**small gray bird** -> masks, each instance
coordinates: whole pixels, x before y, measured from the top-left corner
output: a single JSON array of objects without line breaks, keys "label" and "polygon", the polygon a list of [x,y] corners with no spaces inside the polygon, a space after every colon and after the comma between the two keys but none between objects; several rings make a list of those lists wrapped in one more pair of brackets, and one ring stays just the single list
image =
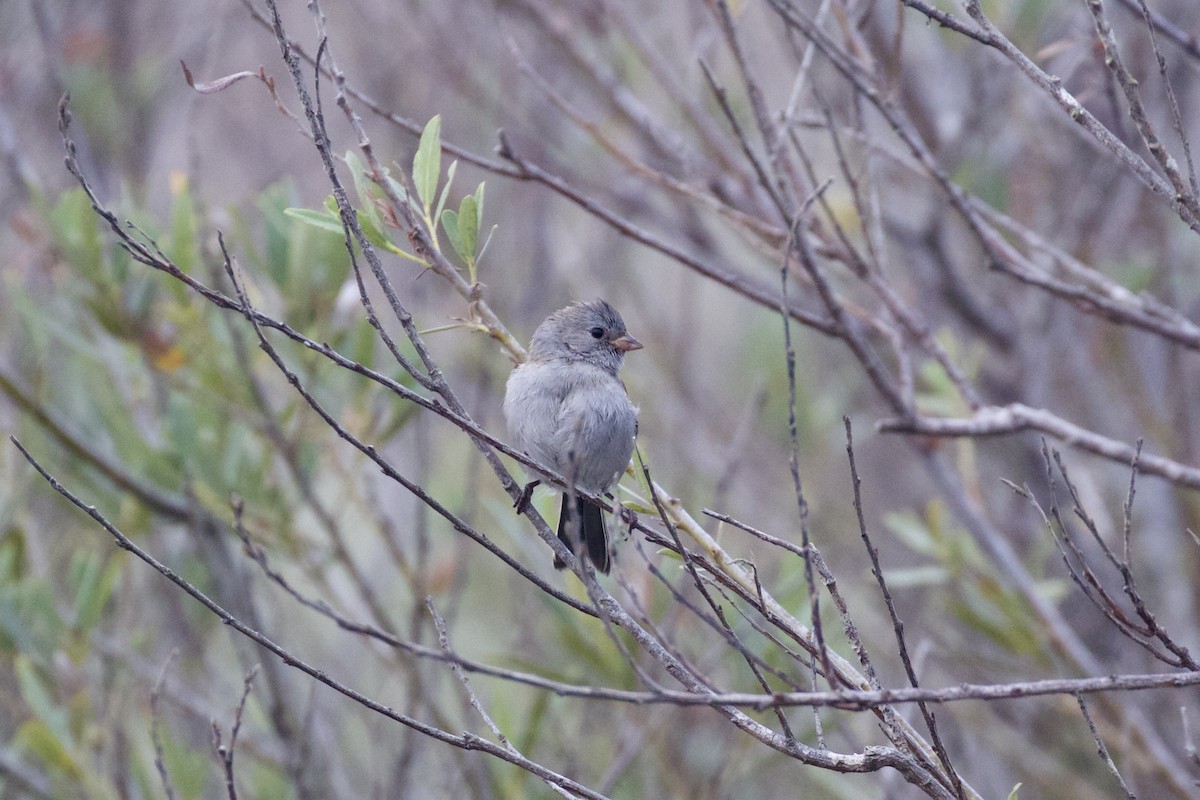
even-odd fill
[{"label": "small gray bird", "polygon": [[[620,314],[603,299],[575,303],[551,314],[534,332],[527,362],[516,367],[508,379],[503,407],[512,442],[534,459],[595,494],[605,491],[622,474],[632,455],[637,427],[636,410],[618,376],[625,353],[644,346],[627,332]],[[579,535],[594,566],[602,573],[609,573],[611,563],[602,508],[580,497],[575,513]],[[564,492],[557,536],[574,552],[579,552],[570,540],[568,497]],[[516,506],[521,513],[537,480],[526,486]],[[564,567],[556,558],[555,567]]]}]

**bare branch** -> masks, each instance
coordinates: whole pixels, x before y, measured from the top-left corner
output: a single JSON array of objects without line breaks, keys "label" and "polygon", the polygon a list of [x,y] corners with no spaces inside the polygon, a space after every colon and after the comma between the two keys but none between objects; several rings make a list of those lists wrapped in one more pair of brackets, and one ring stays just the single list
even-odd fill
[{"label": "bare branch", "polygon": [[[897,612],[880,563],[878,551],[870,539],[864,515],[861,493],[861,482],[855,460],[852,427],[850,417],[842,417],[846,435],[846,448],[853,491],[853,501],[860,534],[872,564],[872,573],[879,587],[891,620],[899,654],[911,688],[920,688],[915,668],[912,662],[904,635],[904,626]],[[918,706],[931,736],[933,746],[957,796],[961,799],[965,796],[961,778],[951,762],[949,754],[942,740],[935,716],[922,701]]]},{"label": "bare branch", "polygon": [[160,731],[160,723],[159,700],[161,688],[168,668],[178,654],[178,649],[173,649],[167,659],[163,664],[150,695],[151,726],[150,730],[152,742],[155,754],[154,763],[162,784],[167,800],[176,800],[177,795],[166,767]]},{"label": "bare branch", "polygon": [[1110,755],[1093,722],[1084,699],[1081,695],[1076,695],[1077,702],[1084,718],[1096,744],[1098,754],[1105,764],[1109,771],[1117,781],[1128,800],[1136,800],[1135,796],[1131,793]]},{"label": "bare branch", "polygon": [[238,735],[241,727],[243,713],[250,691],[253,680],[260,668],[256,664],[244,677],[242,691],[234,713],[234,717],[229,736],[229,742],[227,746],[222,741],[221,729],[214,719],[211,724],[215,752],[222,766],[222,771],[225,783],[226,793],[229,800],[237,800],[238,796],[236,789],[234,770],[234,760]]},{"label": "bare branch", "polygon": [[464,750],[478,750],[519,767],[549,782],[585,797],[601,797],[582,785],[541,765],[510,753],[505,749],[470,734],[457,735],[399,713],[344,684],[305,662],[263,634],[240,621],[169,567],[153,557],[117,528],[93,506],[85,503],[60,483],[14,438],[9,437],[25,458],[53,489],[90,517],[112,537],[116,544],[150,566],[211,612],[224,624],[279,658],[283,663],[377,714],[417,731],[431,738]]},{"label": "bare branch", "polygon": [[1138,455],[1137,448],[1085,429],[1042,409],[1035,409],[1020,403],[1014,403],[1006,406],[981,408],[969,417],[959,419],[937,418],[919,416],[881,420],[876,426],[879,432],[913,434],[946,437],[982,437],[1013,434],[1028,430],[1036,430],[1086,451],[1114,461],[1131,463],[1136,456],[1142,471],[1162,477],[1174,483],[1191,488],[1200,488],[1200,469],[1158,456]]},{"label": "bare branch", "polygon": [[1102,0],[1087,0],[1086,5],[1093,19],[1096,32],[1105,53],[1105,64],[1112,73],[1128,104],[1130,118],[1135,124],[1145,146],[1166,176],[1175,192],[1175,199],[1186,211],[1184,220],[1200,218],[1200,204],[1196,198],[1194,174],[1190,185],[1184,181],[1177,164],[1155,132],[1149,119],[1138,88],[1138,81],[1131,75],[1122,58],[1116,38],[1108,21]]}]

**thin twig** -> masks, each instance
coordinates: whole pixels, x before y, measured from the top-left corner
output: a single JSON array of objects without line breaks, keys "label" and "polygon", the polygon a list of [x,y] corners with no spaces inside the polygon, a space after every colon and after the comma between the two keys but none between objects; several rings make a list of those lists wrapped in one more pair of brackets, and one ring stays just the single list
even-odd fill
[{"label": "thin twig", "polygon": [[1175,200],[1185,221],[1190,218],[1193,222],[1200,217],[1200,205],[1196,198],[1194,180],[1190,186],[1184,182],[1177,163],[1156,133],[1142,102],[1139,84],[1126,67],[1113,31],[1107,17],[1102,0],[1087,0],[1086,5],[1093,19],[1095,30],[1105,54],[1104,62],[1124,95],[1128,108],[1128,114],[1136,127],[1143,143],[1165,175],[1175,193]]},{"label": "thin twig", "polygon": [[124,465],[94,447],[83,433],[74,429],[71,423],[38,401],[31,392],[20,385],[15,377],[0,369],[0,391],[27,413],[46,431],[68,451],[93,467],[116,486],[134,497],[152,511],[174,521],[186,520],[192,512],[185,498],[157,487],[132,474]]},{"label": "thin twig", "polygon": [[[1178,101],[1172,83],[1168,74],[1166,60],[1159,46],[1157,35],[1160,26],[1156,21],[1162,17],[1151,11],[1144,0],[1136,0],[1150,38],[1151,48],[1154,54],[1171,112],[1173,127],[1182,144],[1193,202],[1200,192],[1197,182],[1195,166],[1191,150],[1190,139],[1185,129]],[[1191,44],[1195,48],[1197,44],[1194,35]]]},{"label": "thin twig", "polygon": [[[587,196],[564,180],[540,167],[531,160],[517,153],[506,135],[501,131],[498,153],[518,168],[521,178],[541,183],[571,201],[590,214],[603,221],[625,236],[669,257],[691,270],[762,306],[775,310],[779,305],[778,295],[758,280],[723,266],[702,261],[693,255],[640,227],[594,199]],[[828,335],[836,335],[835,327],[827,320],[795,304],[789,304],[788,313],[801,324]]]},{"label": "thin twig", "polygon": [[[808,505],[804,494],[799,465],[799,441],[797,424],[796,377],[796,357],[791,335],[791,322],[786,310],[791,255],[794,249],[791,239],[804,219],[802,212],[796,216],[789,227],[789,241],[780,270],[781,290],[781,303],[780,314],[784,327],[785,361],[789,392],[788,432],[790,445],[789,458],[789,467],[798,514],[802,546],[804,550],[805,580],[808,591],[813,633],[823,671],[829,681],[833,681],[833,670],[829,658],[821,621],[819,598],[814,577],[811,540],[808,524]],[[817,191],[810,200],[820,195]]]},{"label": "thin twig", "polygon": [[451,649],[445,621],[437,611],[431,596],[426,596],[425,605],[433,621],[438,634],[439,644],[444,653],[448,656],[447,661],[455,675],[463,686],[472,707],[479,715],[501,745],[510,751],[516,753],[516,749],[483,707],[481,702],[471,685],[457,658]]},{"label": "thin twig", "polygon": [[[904,634],[904,625],[899,616],[880,563],[878,550],[871,540],[866,523],[861,494],[861,480],[856,466],[851,419],[844,415],[843,420],[846,437],[846,448],[850,471],[854,505],[859,532],[872,564],[872,573],[879,587],[890,617],[900,656],[910,685],[917,689],[920,684],[909,652]],[[931,736],[935,751],[960,800],[964,797],[962,782],[950,759],[949,754],[942,740],[933,712],[923,703],[919,703],[919,708]]]},{"label": "thin twig", "polygon": [[[742,657],[751,670],[760,686],[766,691],[770,692],[770,687],[758,665],[759,660],[741,641],[729,623],[723,610],[710,593],[696,566],[696,561],[683,547],[676,527],[668,515],[665,507],[655,491],[649,468],[638,451],[637,457],[647,486],[651,487],[651,498],[662,520],[684,559],[685,566],[695,586],[719,622],[719,626],[713,626]],[[788,721],[780,709],[775,709],[776,717],[785,736],[791,741],[795,738]]]},{"label": "thin twig", "polygon": [[237,794],[234,773],[234,760],[237,741],[241,726],[244,710],[250,691],[253,680],[260,668],[256,664],[244,677],[242,691],[234,713],[234,717],[230,732],[228,747],[222,743],[222,737],[220,728],[214,719],[211,724],[215,751],[221,763],[227,796],[231,800],[237,800]]},{"label": "thin twig", "polygon": [[1109,771],[1117,781],[1128,800],[1136,800],[1135,796],[1130,791],[1109,753],[1107,748],[1099,734],[1092,719],[1086,703],[1081,695],[1076,695],[1077,702],[1091,734],[1096,745],[1098,754],[1105,764]]},{"label": "thin twig", "polygon": [[165,763],[165,758],[160,729],[160,720],[159,701],[161,689],[169,666],[178,655],[178,648],[171,651],[161,668],[150,695],[150,702],[151,724],[150,728],[151,738],[155,754],[154,762],[162,784],[167,800],[176,800],[176,793]]},{"label": "thin twig", "polygon": [[153,557],[114,525],[92,505],[88,505],[51,475],[14,437],[9,437],[25,458],[53,489],[90,517],[111,536],[119,547],[129,552],[166,578],[212,613],[224,624],[281,659],[286,665],[302,672],[311,678],[377,714],[418,731],[431,738],[464,750],[478,750],[519,767],[539,777],[583,796],[598,799],[602,797],[586,787],[535,762],[513,755],[503,748],[467,733],[454,734],[397,712],[333,678],[327,673],[312,666],[266,636],[242,622],[169,567]]}]

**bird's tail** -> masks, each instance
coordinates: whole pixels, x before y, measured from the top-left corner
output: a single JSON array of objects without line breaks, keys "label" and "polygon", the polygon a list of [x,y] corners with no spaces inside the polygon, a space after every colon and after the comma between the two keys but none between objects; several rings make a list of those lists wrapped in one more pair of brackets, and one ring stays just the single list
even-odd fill
[{"label": "bird's tail", "polygon": [[[585,498],[576,497],[577,534],[586,547],[587,556],[598,571],[604,574],[609,574],[611,564],[605,522],[602,509]],[[568,521],[570,517],[570,497],[564,492],[562,496],[561,514],[559,519],[557,532],[560,539],[567,547],[578,555],[581,551],[571,539]],[[556,556],[555,567],[562,570],[565,565]]]}]

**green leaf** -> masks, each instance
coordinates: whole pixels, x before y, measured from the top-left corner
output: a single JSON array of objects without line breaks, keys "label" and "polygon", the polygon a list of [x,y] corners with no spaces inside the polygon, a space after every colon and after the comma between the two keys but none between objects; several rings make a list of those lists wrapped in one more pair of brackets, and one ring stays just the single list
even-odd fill
[{"label": "green leaf", "polygon": [[427,214],[429,214],[440,172],[441,147],[440,142],[440,115],[435,115],[426,125],[421,136],[419,145],[413,161],[413,179],[415,188]]},{"label": "green leaf", "polygon": [[447,179],[439,195],[435,211],[433,215],[434,220],[440,218],[445,207],[447,197],[455,176],[458,160],[452,161],[447,171]]},{"label": "green leaf", "polygon": [[520,738],[518,748],[520,752],[532,752],[538,749],[542,740],[554,730],[553,718],[550,713],[550,692],[538,692],[531,703],[526,706],[525,718],[515,727]]},{"label": "green leaf", "polygon": [[181,466],[191,458],[198,458],[200,453],[200,433],[196,415],[187,398],[179,392],[174,392],[168,397],[164,423],[169,440],[172,459],[176,466]]},{"label": "green leaf", "polygon": [[884,570],[885,577],[890,588],[895,589],[941,585],[945,584],[950,578],[949,571],[940,566],[930,565],[904,569]]},{"label": "green leaf", "polygon": [[953,614],[971,629],[991,639],[1000,647],[1013,654],[1034,657],[1041,652],[1040,636],[1031,626],[1031,621],[1021,598],[1003,589],[991,581],[977,581],[963,586],[961,596],[949,604]]},{"label": "green leaf", "polygon": [[344,233],[340,218],[331,216],[327,213],[305,208],[286,208],[283,214],[323,230],[336,233],[340,235]]},{"label": "green leaf", "polygon": [[464,197],[460,205],[458,219],[458,231],[463,249],[462,254],[465,260],[473,264],[476,250],[479,225],[478,206],[475,196],[468,195]]},{"label": "green leaf", "polygon": [[47,663],[58,647],[60,630],[62,624],[48,586],[42,584],[29,590],[26,585],[0,592],[0,651],[7,660],[14,652],[30,654]]},{"label": "green leaf", "polygon": [[484,202],[485,182],[481,182],[477,188],[474,197],[477,217],[476,222],[477,231],[481,226],[483,216]]},{"label": "green leaf", "polygon": [[[271,185],[259,195],[255,203],[264,224],[262,249],[252,247],[245,250],[246,256],[258,272],[267,274],[275,284],[282,288],[286,286],[289,275],[287,254],[289,242],[295,234],[293,229],[308,227],[295,224],[287,215],[287,208],[295,204],[297,196],[290,184],[285,181]],[[249,221],[245,215],[232,210],[236,238],[243,243],[259,238],[251,233]]]},{"label": "green leaf", "polygon": [[90,202],[82,189],[75,189],[67,192],[62,196],[52,211],[52,223],[55,229],[55,244],[66,252],[66,260],[76,265],[79,269],[90,271],[98,268],[103,259],[103,241],[90,211]]},{"label": "green leaf", "polygon": [[386,236],[381,226],[376,224],[377,215],[373,216],[358,214],[358,221],[368,241],[376,247],[391,252],[398,252],[399,248]]},{"label": "green leaf", "polygon": [[[381,230],[384,226],[379,210],[375,203],[375,185],[366,176],[366,171],[362,163],[352,150],[346,153],[346,162],[352,178],[359,200],[359,220],[365,231],[369,224],[377,231]],[[377,246],[381,246],[378,242],[373,242]]]},{"label": "green leaf", "polygon": [[932,557],[938,557],[941,549],[938,545],[934,536],[925,520],[910,511],[885,513],[884,523],[888,530],[899,539],[910,549],[920,554]]},{"label": "green leaf", "polygon": [[441,219],[442,225],[453,248],[458,255],[465,261],[467,257],[464,254],[464,248],[462,239],[459,231],[460,217],[459,213],[447,208],[443,213]]},{"label": "green leaf", "polygon": [[14,738],[18,746],[34,754],[44,763],[55,770],[60,771],[74,777],[79,777],[80,771],[68,749],[60,739],[54,735],[47,724],[40,720],[29,720],[19,727]]},{"label": "green leaf", "polygon": [[85,609],[89,598],[95,591],[100,582],[101,568],[98,556],[94,553],[78,550],[72,556],[69,568],[69,576],[70,584],[75,587],[75,600],[74,617],[77,621]]},{"label": "green leaf", "polygon": [[1022,783],[1017,783],[1013,788],[1009,795],[1008,794],[1007,800],[1018,800],[1018,792],[1022,785]]},{"label": "green leaf", "polygon": [[[333,232],[345,236],[340,216],[330,197],[326,203],[326,207],[331,207],[335,210],[324,213],[319,211],[301,208],[286,208],[284,214],[324,231]],[[358,214],[358,220],[368,241],[375,246],[388,252],[422,263],[420,260],[404,251],[389,239],[380,227],[375,224],[369,215]]]},{"label": "green leaf", "polygon": [[90,631],[100,620],[116,585],[116,580],[121,576],[121,558],[109,558],[107,564],[99,571],[85,593],[81,590],[76,599],[76,628],[81,631]]},{"label": "green leaf", "polygon": [[44,723],[47,729],[60,746],[69,748],[71,740],[66,712],[55,704],[48,689],[28,656],[24,654],[18,654],[14,660],[16,673],[21,695],[32,714]]},{"label": "green leaf", "polygon": [[[0,534],[0,589],[14,584],[21,580],[23,576],[26,548],[26,541],[21,529],[15,526],[7,526]],[[10,504],[7,516],[12,514],[15,510],[15,504]],[[9,522],[6,518],[5,523]]]}]

